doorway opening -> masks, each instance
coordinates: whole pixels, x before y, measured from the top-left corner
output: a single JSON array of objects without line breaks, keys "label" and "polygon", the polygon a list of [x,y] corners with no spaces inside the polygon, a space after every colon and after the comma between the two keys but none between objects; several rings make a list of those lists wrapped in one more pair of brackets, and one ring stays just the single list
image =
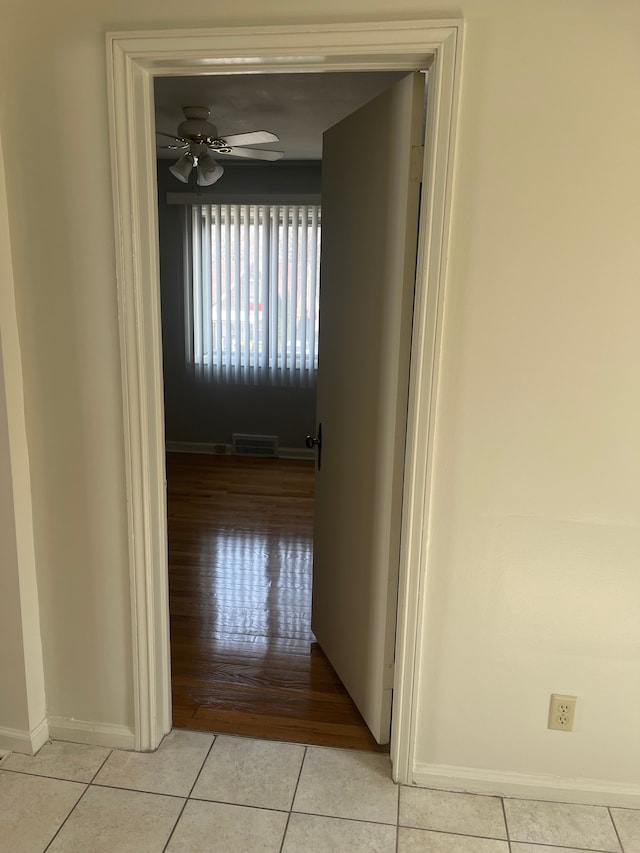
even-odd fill
[{"label": "doorway opening", "polygon": [[392,21],[161,31],[107,33],[107,54],[121,363],[131,602],[131,690],[134,744],[137,750],[154,750],[171,727],[171,715],[165,499],[166,495],[156,210],[157,200],[153,103],[153,79],[163,76],[242,72],[380,70],[428,68],[431,74],[423,171],[425,208],[420,228],[402,513],[402,538],[391,751],[394,780],[406,783],[412,782],[416,740],[416,715],[419,702],[421,626],[425,617],[424,582],[427,572],[434,426],[437,400],[441,328],[451,213],[452,173],[462,48],[462,20]]},{"label": "doorway opening", "polygon": [[[167,479],[173,723],[181,727],[365,749],[388,749],[377,744],[311,631],[311,579],[313,556],[314,465],[305,446],[305,433],[314,433],[316,423],[315,382],[290,381],[284,388],[213,376],[187,359],[192,318],[185,310],[185,277],[181,271],[189,231],[183,227],[185,206],[219,205],[227,219],[245,209],[257,218],[260,204],[289,202],[298,214],[298,202],[320,202],[320,166],[322,133],[410,73],[395,71],[156,79],[155,88],[156,128],[165,133],[179,121],[181,105],[197,103],[211,108],[217,125],[233,133],[256,128],[278,132],[286,158],[281,165],[225,162],[226,175],[212,188],[184,187],[168,172],[177,154],[170,148],[158,162],[160,257],[167,450]],[[234,433],[274,434],[286,458],[254,459],[229,455]],[[228,302],[234,304],[233,286],[242,286],[238,270],[227,278]],[[209,298],[216,299],[216,286],[208,285]],[[289,274],[288,300],[295,302]],[[238,310],[246,303],[238,294]]]}]

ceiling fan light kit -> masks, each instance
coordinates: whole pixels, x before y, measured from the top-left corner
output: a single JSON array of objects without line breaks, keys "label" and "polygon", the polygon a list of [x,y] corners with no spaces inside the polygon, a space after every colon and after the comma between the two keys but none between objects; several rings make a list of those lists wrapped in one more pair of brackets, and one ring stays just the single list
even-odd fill
[{"label": "ceiling fan light kit", "polygon": [[220,179],[224,172],[223,167],[215,160],[211,154],[208,153],[199,158],[197,166],[198,173],[197,182],[198,186],[210,186]]},{"label": "ceiling fan light kit", "polygon": [[194,157],[190,153],[186,153],[168,169],[175,177],[182,182],[187,183],[191,172],[194,166]]},{"label": "ceiling fan light kit", "polygon": [[209,121],[210,111],[207,107],[188,106],[182,108],[185,118],[178,126],[176,136],[158,131],[158,135],[171,138],[174,143],[158,147],[185,152],[169,169],[170,173],[183,183],[188,183],[192,170],[197,167],[197,185],[202,186],[209,186],[219,180],[225,170],[212,154],[273,161],[280,159],[285,155],[280,151],[239,147],[267,142],[280,141],[276,135],[267,131],[256,131],[220,137],[216,127]]}]

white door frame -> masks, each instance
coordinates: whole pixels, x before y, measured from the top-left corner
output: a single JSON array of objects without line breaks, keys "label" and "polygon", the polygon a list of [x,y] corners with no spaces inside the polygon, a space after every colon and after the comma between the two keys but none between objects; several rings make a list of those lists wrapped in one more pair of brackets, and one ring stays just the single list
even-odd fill
[{"label": "white door frame", "polygon": [[116,244],[132,616],[135,749],[154,750],[171,727],[165,463],[153,86],[153,77],[240,73],[429,69],[428,104],[408,416],[391,755],[395,780],[412,782],[415,715],[423,607],[421,603],[427,564],[434,422],[448,237],[456,118],[461,60],[462,21],[436,20],[112,33],[107,35],[108,82]]}]

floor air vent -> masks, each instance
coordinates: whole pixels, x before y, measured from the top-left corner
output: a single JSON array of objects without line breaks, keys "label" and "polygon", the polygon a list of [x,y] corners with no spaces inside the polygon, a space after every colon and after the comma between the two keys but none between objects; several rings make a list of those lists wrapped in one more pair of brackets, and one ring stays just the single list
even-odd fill
[{"label": "floor air vent", "polygon": [[238,434],[232,434],[232,453],[236,455],[245,456],[278,457],[278,436]]}]

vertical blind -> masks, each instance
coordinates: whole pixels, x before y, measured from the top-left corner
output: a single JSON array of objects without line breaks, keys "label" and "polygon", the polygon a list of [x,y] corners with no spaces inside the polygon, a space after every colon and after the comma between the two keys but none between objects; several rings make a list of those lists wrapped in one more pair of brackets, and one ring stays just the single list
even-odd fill
[{"label": "vertical blind", "polygon": [[244,384],[310,385],[314,381],[317,369],[320,238],[320,205],[255,205],[223,204],[219,205],[194,205],[185,208],[185,276],[186,358],[197,376],[211,381]]}]

